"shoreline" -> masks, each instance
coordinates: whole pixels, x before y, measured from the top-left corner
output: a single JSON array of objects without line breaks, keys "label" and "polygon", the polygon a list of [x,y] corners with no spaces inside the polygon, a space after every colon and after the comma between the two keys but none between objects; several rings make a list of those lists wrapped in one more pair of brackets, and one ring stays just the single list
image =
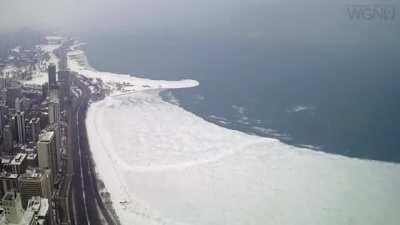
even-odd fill
[{"label": "shoreline", "polygon": [[[158,179],[160,174],[164,174],[171,181],[167,183],[173,187],[168,187],[161,186],[159,192],[167,192],[174,196],[178,193],[173,188],[174,186],[179,189],[183,188],[175,185],[171,182],[184,176],[195,184],[198,182],[193,178],[206,179],[206,181],[211,182],[210,178],[202,177],[201,173],[209,173],[202,168],[216,167],[220,174],[216,176],[223,178],[222,174],[232,169],[231,164],[232,160],[242,167],[245,173],[236,170],[238,178],[241,177],[245,180],[250,179],[249,186],[254,183],[253,173],[256,173],[263,177],[266,176],[276,181],[272,183],[264,183],[268,180],[264,180],[259,185],[267,189],[271,185],[277,189],[281,194],[291,196],[295,193],[302,194],[306,189],[314,190],[315,187],[307,185],[304,181],[297,180],[297,185],[300,185],[299,190],[283,191],[288,188],[282,185],[287,184],[279,180],[279,177],[293,176],[293,179],[298,179],[294,174],[301,172],[296,175],[301,177],[307,174],[306,179],[314,177],[313,181],[323,181],[329,184],[325,189],[328,187],[337,189],[338,193],[342,192],[344,196],[333,193],[332,195],[341,201],[345,201],[355,194],[336,183],[343,179],[349,179],[353,182],[358,182],[355,187],[369,186],[375,191],[367,197],[379,195],[379,191],[391,191],[387,184],[389,178],[383,179],[377,174],[392,174],[394,182],[398,182],[399,176],[394,176],[393,172],[400,170],[397,164],[377,162],[368,160],[354,159],[343,156],[334,155],[326,153],[313,151],[302,148],[298,148],[293,146],[288,146],[279,141],[266,138],[256,137],[252,137],[241,132],[229,130],[206,121],[181,108],[162,101],[158,94],[154,95],[147,93],[149,88],[143,86],[143,82],[150,82],[146,79],[140,79],[141,85],[139,92],[131,95],[115,97],[108,97],[102,101],[91,104],[89,108],[86,124],[92,126],[94,124],[104,126],[99,128],[89,127],[88,133],[90,145],[90,150],[94,156],[94,160],[96,164],[96,171],[100,170],[99,175],[104,182],[107,188],[112,188],[110,192],[114,202],[118,216],[122,216],[122,224],[129,224],[133,221],[146,224],[151,223],[158,224],[162,223],[175,224],[180,221],[190,221],[190,218],[183,218],[178,212],[182,203],[173,201],[166,196],[161,196],[152,190],[157,187],[152,187],[147,191],[148,185],[154,182],[159,183]],[[141,145],[137,141],[137,150],[143,148],[144,152],[138,151],[133,156],[128,149],[127,154],[117,149],[124,149],[124,145],[119,145],[113,141],[113,133],[119,130],[123,131],[121,128],[125,129],[125,125],[120,122],[128,120],[132,117],[126,117],[127,112],[140,118],[140,120],[135,120],[136,125],[131,123],[127,124],[137,126],[137,124],[149,126],[148,133],[136,134],[145,139],[158,130],[151,130],[159,125],[151,118],[146,118],[150,115],[160,119],[162,126],[160,131],[168,131],[173,126],[178,125],[176,118],[184,118],[189,124],[193,124],[194,128],[200,125],[200,129],[193,133],[194,137],[199,136],[205,140],[198,143],[206,143],[215,150],[206,152],[202,151],[203,147],[199,147],[190,142],[182,146],[191,146],[188,150],[182,148],[178,159],[173,155],[166,155],[162,158],[159,157],[165,153],[156,151],[159,148],[163,148],[163,145],[153,148],[147,149],[150,146]],[[237,140],[239,144],[244,140],[250,140],[248,145],[249,149],[243,148],[228,154],[221,149],[225,148],[229,149],[232,143],[221,142],[221,147],[214,148],[213,136],[206,136],[198,132],[209,132],[215,130],[215,135],[223,134],[223,136],[227,136],[230,142]],[[209,203],[207,199],[199,199],[195,198],[192,202],[190,199],[182,199],[183,202],[191,201],[196,210],[202,210],[202,213],[208,214],[217,221],[221,222],[220,215],[210,212],[205,208]],[[257,163],[252,161],[252,164],[244,164],[236,158],[239,156],[245,156],[245,159],[250,157],[249,152],[256,155],[262,153],[263,157],[268,161],[267,165]],[[315,192],[318,195],[313,198],[308,200],[309,196],[303,196],[310,202],[317,205],[325,203],[329,209],[330,204],[322,197],[325,191],[316,188]],[[190,164],[184,167],[180,167],[182,162],[187,162],[193,155],[197,158],[204,159],[204,153],[211,154],[205,158],[210,157],[215,159],[211,161],[207,160],[196,164]],[[186,132],[179,132],[179,136],[171,136],[171,134],[164,133],[169,136],[162,140],[162,144],[169,146],[169,140],[178,141],[177,137],[193,138],[191,136],[185,137],[190,130],[185,130]],[[257,211],[252,204],[254,199],[250,201],[243,197],[251,194],[240,191],[238,199],[228,200],[235,202],[242,202]],[[205,194],[209,192],[209,187],[199,190],[190,183],[184,183],[185,190],[191,193],[199,192]],[[100,139],[114,144],[105,148],[93,142],[94,139],[99,140],[99,135],[103,135]],[[115,117],[120,117],[124,119],[120,120],[118,118],[107,125],[103,122],[111,119],[102,115],[112,115],[109,113],[116,113]],[[341,174],[346,168],[338,167],[333,174],[329,174],[328,170],[335,168],[341,164],[347,168],[350,172],[355,174]],[[305,223],[310,222],[307,215],[298,215],[294,217]],[[237,217],[239,212],[233,205],[227,212],[232,212],[231,216]],[[125,132],[118,135],[119,139],[124,142],[130,136]],[[107,131],[110,124],[118,124],[123,127],[120,127],[116,130]],[[222,191],[221,187],[225,187],[225,184],[217,181],[214,182],[219,191]],[[173,116],[173,120],[169,127],[164,126],[172,121],[164,119],[164,115]],[[310,170],[306,167],[301,166],[304,160],[308,161],[312,165]],[[279,208],[269,212],[270,216],[275,217],[279,214]],[[104,77],[113,73],[106,73],[95,71],[91,73],[97,73],[99,77]],[[195,174],[194,178],[186,177],[185,169]],[[151,81],[151,84],[158,89],[157,83],[163,86],[168,86],[167,84]],[[232,181],[229,175],[229,183],[243,184],[232,177]],[[341,223],[346,222],[341,218],[336,218],[337,221],[330,221],[328,224],[335,222]],[[104,170],[102,167],[111,163],[113,169]],[[349,208],[345,204],[341,205],[331,205],[330,207]],[[140,133],[146,127],[141,126],[133,130]],[[158,202],[151,193],[155,194],[165,201]],[[365,174],[367,171],[375,173],[377,176],[366,176]],[[251,217],[261,219],[257,212],[253,212]],[[386,205],[382,200],[376,202],[383,207]],[[241,220],[248,218],[247,214],[237,218]],[[158,212],[161,208],[166,211],[170,212],[166,214]],[[382,187],[374,185],[378,180],[382,183]],[[282,196],[288,204],[293,200]],[[281,209],[290,211],[290,204]],[[124,165],[126,160],[128,160],[128,165],[134,165],[135,167]],[[286,220],[289,218],[278,218],[278,221]],[[267,193],[263,193],[264,198],[269,198]],[[134,185],[135,188],[131,189],[132,185],[141,183],[139,186]],[[317,182],[317,185],[322,185],[322,189],[325,184]],[[292,169],[300,170],[292,174]],[[138,157],[132,161],[129,157]],[[222,154],[219,159],[215,154]],[[374,215],[379,222],[379,215]],[[282,171],[279,169],[280,167],[287,168]],[[155,143],[149,140],[147,144]],[[321,199],[315,199],[319,194]],[[271,206],[265,205],[261,206],[268,208]],[[172,165],[176,169],[170,170],[173,168],[168,165]],[[352,216],[360,219],[359,215]],[[274,202],[273,198],[267,202]],[[190,211],[187,211],[188,215],[192,215]],[[362,173],[365,178],[359,177]],[[128,176],[123,179],[119,176]],[[343,217],[347,220],[349,215]],[[360,174],[354,173],[355,169]],[[130,173],[135,173],[133,178]],[[88,118],[92,118],[90,122],[88,122]],[[129,192],[135,190],[135,194]],[[328,216],[320,212],[322,216]],[[178,216],[181,219],[173,219]],[[393,205],[394,209],[399,206]],[[319,207],[312,209],[316,211]],[[190,141],[197,141],[196,138]],[[100,145],[107,145],[107,142]],[[190,155],[184,152],[189,151]],[[108,136],[104,136],[105,131]],[[258,152],[253,150],[258,148]],[[264,151],[269,154],[264,155]],[[328,178],[327,175],[334,176]],[[203,224],[208,224],[205,220]],[[131,185],[132,179],[135,180]],[[119,183],[123,186],[118,187]],[[257,165],[255,169],[253,164]],[[93,133],[96,129],[98,132]],[[85,69],[84,72],[89,73]],[[164,136],[156,136],[161,138]],[[118,108],[118,111],[113,110]],[[143,201],[143,198],[148,199]],[[392,215],[395,220],[395,215]],[[202,221],[205,218],[201,217]],[[126,113],[120,112],[122,110]],[[223,195],[225,193],[219,192]],[[218,205],[221,203],[214,203]],[[115,83],[116,81],[110,80]],[[373,206],[367,206],[373,208]],[[170,149],[170,147],[165,149]],[[269,168],[269,170],[264,169]],[[271,192],[276,192],[276,190]],[[355,210],[355,215],[357,210]]]}]

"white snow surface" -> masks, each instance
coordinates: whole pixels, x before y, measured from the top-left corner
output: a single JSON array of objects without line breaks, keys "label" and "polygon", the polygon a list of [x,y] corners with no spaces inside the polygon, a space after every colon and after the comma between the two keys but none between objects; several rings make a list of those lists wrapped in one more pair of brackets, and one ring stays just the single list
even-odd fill
[{"label": "white snow surface", "polygon": [[90,146],[96,166],[96,171],[110,193],[114,207],[122,224],[178,224],[205,225],[238,224],[330,225],[347,224],[374,225],[378,224],[397,225],[400,221],[400,165],[396,164],[350,158],[287,145],[277,140],[250,135],[237,131],[227,129],[206,121],[176,105],[163,101],[159,95],[161,88],[177,88],[194,86],[198,83],[190,80],[174,82],[157,81],[95,71],[89,67],[82,51],[74,51],[70,53],[69,68],[90,77],[97,77],[111,82],[126,81],[139,86],[145,84],[151,88],[140,88],[128,94],[110,96],[89,106],[86,122]]},{"label": "white snow surface", "polygon": [[[153,80],[132,76],[128,74],[118,74],[107,72],[103,72],[97,71],[90,66],[87,60],[87,58],[83,51],[78,49],[74,49],[68,53],[68,66],[72,72],[74,71],[89,78],[96,79],[101,79],[112,91],[111,95],[119,95],[144,90],[157,89],[184,88],[197,86],[199,83],[194,80],[166,81],[162,80]],[[116,87],[120,84],[124,84],[124,88],[120,89]]]}]

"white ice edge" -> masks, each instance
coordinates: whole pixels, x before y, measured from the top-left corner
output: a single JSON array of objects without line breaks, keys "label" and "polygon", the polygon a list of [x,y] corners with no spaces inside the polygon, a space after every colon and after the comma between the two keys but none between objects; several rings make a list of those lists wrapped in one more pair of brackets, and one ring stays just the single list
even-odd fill
[{"label": "white ice edge", "polygon": [[79,44],[73,46],[71,51],[67,54],[68,56],[68,66],[71,71],[74,71],[89,78],[96,79],[100,79],[113,90],[111,94],[116,95],[124,93],[116,89],[116,85],[123,83],[128,84],[133,86],[124,88],[126,92],[133,91],[138,91],[156,89],[169,89],[186,88],[193,87],[199,85],[198,81],[188,79],[176,81],[154,80],[143,78],[136,77],[128,74],[118,74],[107,72],[103,72],[97,71],[89,65],[86,56],[82,50],[75,49]]},{"label": "white ice edge", "polygon": [[111,195],[113,204],[122,224],[313,224],[358,224],[363,225],[374,224],[398,224],[400,220],[400,197],[398,189],[400,185],[400,165],[396,164],[350,158],[287,145],[277,140],[249,135],[215,125],[173,104],[163,101],[159,95],[159,88],[178,88],[197,86],[197,81],[158,81],[104,72],[96,71],[88,65],[86,57],[83,51],[75,49],[69,53],[68,67],[72,70],[91,78],[100,78],[109,83],[130,82],[137,87],[136,92],[125,95],[110,97],[90,105],[86,121],[90,146],[96,166],[96,170]]}]

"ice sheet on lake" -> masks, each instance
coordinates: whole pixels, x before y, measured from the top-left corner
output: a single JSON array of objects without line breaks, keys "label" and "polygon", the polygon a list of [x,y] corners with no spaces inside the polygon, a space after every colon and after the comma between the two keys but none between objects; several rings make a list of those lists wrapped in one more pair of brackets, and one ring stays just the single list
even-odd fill
[{"label": "ice sheet on lake", "polygon": [[120,217],[124,224],[131,224],[138,221],[144,224],[151,222],[159,223],[210,224],[397,224],[400,219],[398,212],[400,208],[400,197],[398,193],[400,182],[400,166],[393,164],[347,158],[289,146],[273,139],[257,137],[226,129],[210,123],[179,107],[161,100],[157,91],[148,91],[127,96],[111,97],[92,105],[89,110],[87,120],[91,148],[96,162],[98,171],[111,194]]},{"label": "ice sheet on lake", "polygon": [[[137,82],[157,82],[152,86],[155,90],[144,90],[127,95],[110,97],[92,104],[88,111],[86,122],[91,150],[96,164],[96,170],[110,193],[117,213],[123,224],[203,224],[207,225],[236,224],[282,224],[327,225],[347,224],[374,225],[378,224],[397,225],[400,220],[400,197],[399,193],[400,181],[400,165],[394,164],[355,159],[290,146],[273,139],[258,137],[227,129],[209,122],[173,104],[163,101],[159,95],[158,85],[171,88],[186,86],[172,83],[144,79]],[[115,74],[107,78],[109,74],[82,69],[82,73],[93,74],[108,79],[119,79]]]}]

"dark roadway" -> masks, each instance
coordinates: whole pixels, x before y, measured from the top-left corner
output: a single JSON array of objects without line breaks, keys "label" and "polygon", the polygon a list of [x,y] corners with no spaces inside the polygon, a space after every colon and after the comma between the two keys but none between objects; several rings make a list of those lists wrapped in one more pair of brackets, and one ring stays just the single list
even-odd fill
[{"label": "dark roadway", "polygon": [[114,221],[105,207],[98,192],[96,182],[96,177],[94,171],[94,166],[91,160],[91,156],[87,136],[85,122],[86,113],[90,96],[90,92],[88,88],[73,75],[73,83],[80,88],[82,94],[72,106],[69,115],[69,126],[71,129],[71,149],[73,165],[72,187],[69,202],[71,223],[75,225],[100,225],[101,223],[98,207],[100,208],[102,216],[107,222],[109,225],[113,225]]}]

